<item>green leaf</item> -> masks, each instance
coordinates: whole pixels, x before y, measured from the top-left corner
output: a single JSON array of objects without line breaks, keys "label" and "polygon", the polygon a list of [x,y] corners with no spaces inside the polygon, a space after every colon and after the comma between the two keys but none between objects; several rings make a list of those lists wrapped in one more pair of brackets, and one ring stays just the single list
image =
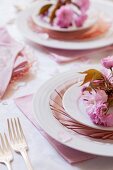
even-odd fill
[{"label": "green leaf", "polygon": [[40,8],[39,15],[44,14],[47,12],[52,5],[53,4],[48,4],[44,5],[41,9]]},{"label": "green leaf", "polygon": [[82,84],[80,85],[82,85],[89,82],[96,80],[103,80],[104,78],[101,72],[95,69],[90,69],[88,70],[83,72],[79,72],[82,74],[86,74],[85,78],[84,79]]}]

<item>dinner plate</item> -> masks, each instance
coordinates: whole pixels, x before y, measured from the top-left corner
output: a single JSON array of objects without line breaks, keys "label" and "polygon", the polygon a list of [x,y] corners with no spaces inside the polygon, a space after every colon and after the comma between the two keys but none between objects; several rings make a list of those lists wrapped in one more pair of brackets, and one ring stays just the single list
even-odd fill
[{"label": "dinner plate", "polygon": [[99,129],[108,130],[112,130],[113,132],[113,127],[106,127],[95,125],[91,120],[86,111],[86,108],[84,103],[83,100],[81,93],[82,86],[81,88],[80,83],[79,83],[77,84],[76,84],[70,87],[65,93],[63,97],[63,106],[66,112],[73,118],[77,121],[83,124],[84,125],[94,128]]},{"label": "dinner plate", "polygon": [[[79,80],[78,70],[72,70],[61,74],[49,80],[44,84],[41,87],[36,93],[33,102],[34,114],[37,122],[44,131],[53,138],[59,142],[69,147],[85,152],[97,155],[105,156],[109,156],[113,157],[113,141],[107,140],[98,140],[91,138],[83,136],[79,134],[73,132],[63,126],[55,119],[49,106],[49,101],[51,93],[53,92],[55,88],[56,88],[61,84],[69,80],[76,79],[78,78]],[[70,140],[64,141],[66,140],[61,140],[61,134],[65,134]],[[89,65],[87,68],[87,66],[83,68],[80,68],[81,71],[83,71],[89,68]]]},{"label": "dinner plate", "polygon": [[45,0],[45,1],[40,2],[42,3],[38,3],[34,9],[34,11],[32,15],[32,18],[35,23],[36,24],[42,28],[45,28],[51,30],[62,32],[68,32],[81,30],[85,30],[93,26],[97,21],[99,16],[98,17],[98,13],[95,12],[97,11],[93,9],[93,6],[91,6],[90,11],[89,9],[87,13],[88,17],[88,18],[82,27],[78,27],[74,26],[67,28],[61,28],[57,26],[52,26],[54,25],[48,24],[50,23],[41,18],[38,14],[40,10],[40,8],[46,4],[51,4],[49,3],[55,4],[54,1],[49,1],[49,2]]},{"label": "dinner plate", "polygon": [[[30,17],[31,17],[33,13],[35,8],[39,2],[36,2],[28,9],[24,11],[18,16],[17,20],[17,24],[18,28],[25,37],[30,40],[41,45],[48,47],[60,49],[75,50],[83,50],[97,48],[108,46],[108,45],[113,44],[113,27],[112,25],[108,32],[104,36],[102,36],[97,39],[90,40],[84,41],[62,41],[49,38],[47,34],[41,33],[37,33],[32,31],[28,25],[28,21]],[[112,11],[113,7],[113,3],[106,0],[101,1],[93,0],[92,2],[94,3],[95,7],[96,10],[100,12],[105,13],[105,16],[110,16],[111,20],[113,19]]]}]

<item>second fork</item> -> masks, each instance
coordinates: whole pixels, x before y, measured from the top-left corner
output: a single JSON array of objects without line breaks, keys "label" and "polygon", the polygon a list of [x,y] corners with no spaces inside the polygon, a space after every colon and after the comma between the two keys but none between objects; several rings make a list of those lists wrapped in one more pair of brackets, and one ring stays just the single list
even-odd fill
[{"label": "second fork", "polygon": [[13,119],[7,119],[8,127],[9,135],[11,143],[11,145],[14,150],[22,155],[24,159],[28,170],[33,170],[30,160],[28,156],[27,150],[28,152],[28,146],[23,132],[20,122],[19,118],[15,118]]},{"label": "second fork", "polygon": [[8,169],[9,170],[13,169],[11,167],[11,162],[13,159],[12,149],[11,148],[8,141],[6,134],[4,132],[4,138],[1,134],[0,132],[1,147],[0,145],[0,162],[6,164],[6,165]]}]

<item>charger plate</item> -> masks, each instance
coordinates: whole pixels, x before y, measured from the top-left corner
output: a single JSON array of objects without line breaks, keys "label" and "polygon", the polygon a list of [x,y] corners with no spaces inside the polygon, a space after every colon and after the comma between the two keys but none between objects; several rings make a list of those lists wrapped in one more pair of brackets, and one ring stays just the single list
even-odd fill
[{"label": "charger plate", "polygon": [[[74,70],[64,73],[61,74],[50,80],[49,80],[37,91],[33,101],[33,104],[34,112],[36,120],[41,127],[42,129],[46,131],[46,133],[59,142],[69,147],[85,152],[97,155],[113,157],[113,140],[107,140],[95,139],[85,136],[81,135],[70,130],[63,126],[62,125],[53,115],[52,111],[50,108],[49,101],[50,103],[50,97],[53,91],[59,86],[63,84],[68,81],[68,82],[73,80],[73,83],[75,83],[83,77],[79,77],[78,70]],[[87,66],[83,68],[80,68],[80,71],[86,71],[84,70],[91,68],[88,66],[87,68]],[[68,140],[63,140],[63,135],[67,136]],[[97,67],[92,67],[95,68]]]}]

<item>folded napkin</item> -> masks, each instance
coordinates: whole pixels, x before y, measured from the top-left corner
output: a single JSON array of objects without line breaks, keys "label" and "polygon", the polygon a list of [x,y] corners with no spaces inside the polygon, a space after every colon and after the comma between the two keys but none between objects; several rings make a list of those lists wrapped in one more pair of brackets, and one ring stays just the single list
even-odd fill
[{"label": "folded napkin", "polygon": [[1,100],[3,96],[7,89],[9,84],[12,80],[19,79],[19,78],[27,73],[30,67],[30,65],[28,61],[27,55],[25,51],[25,49],[23,45],[17,42],[11,38],[11,37],[8,32],[5,28],[0,28],[0,98]]},{"label": "folded napkin", "polygon": [[22,97],[17,98],[14,100],[16,105],[17,105],[17,106],[23,113],[33,124],[41,133],[49,142],[56,150],[68,163],[72,164],[80,162],[94,158],[96,157],[93,155],[84,153],[70,148],[65,146],[66,145],[61,144],[52,138],[39,127],[34,117],[33,118],[32,102],[33,95],[31,95],[33,94]]}]

